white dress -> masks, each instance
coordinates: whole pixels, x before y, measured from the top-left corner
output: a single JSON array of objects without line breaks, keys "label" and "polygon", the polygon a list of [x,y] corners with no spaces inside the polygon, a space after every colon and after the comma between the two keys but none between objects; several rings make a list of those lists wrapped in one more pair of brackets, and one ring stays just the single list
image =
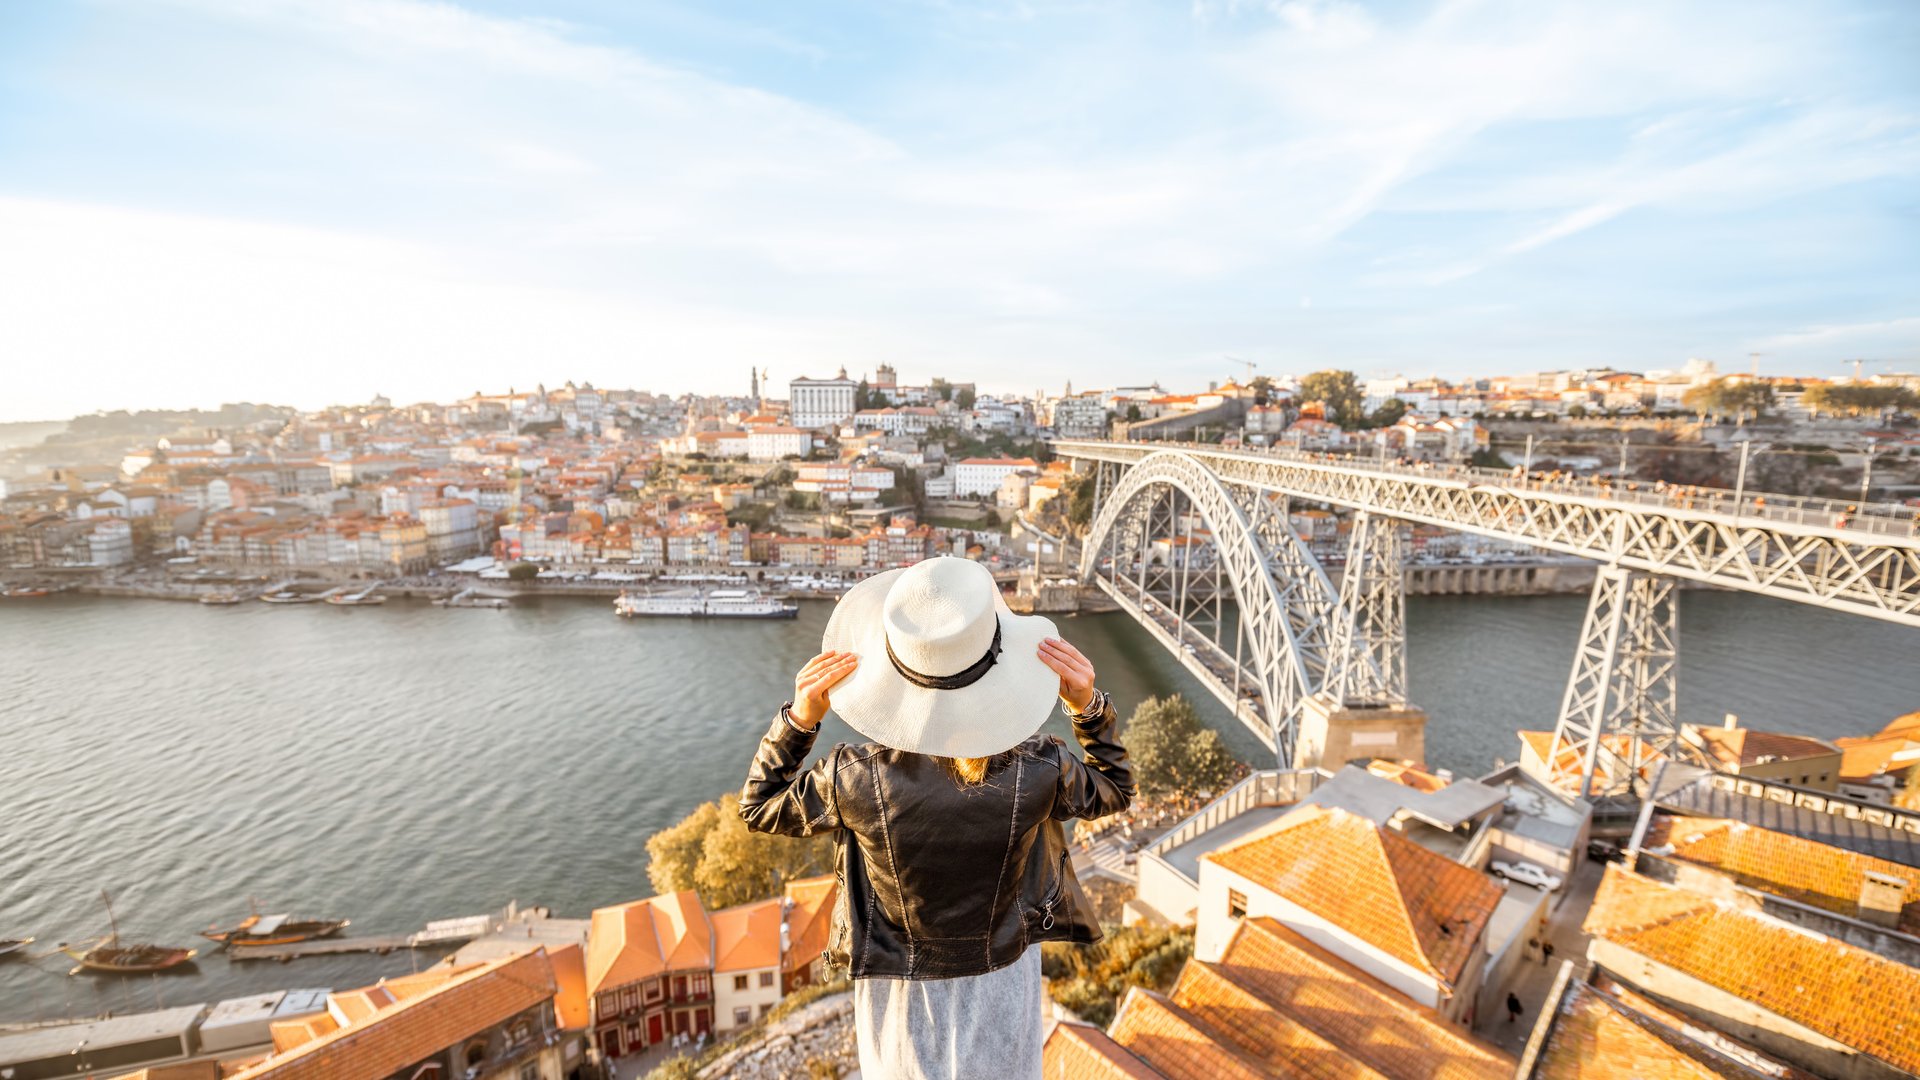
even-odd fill
[{"label": "white dress", "polygon": [[1034,945],[1010,965],[982,975],[936,980],[870,977],[854,980],[854,999],[861,1080],[952,1080],[986,1076],[999,1080],[1041,1080],[1044,1019],[1041,949]]}]

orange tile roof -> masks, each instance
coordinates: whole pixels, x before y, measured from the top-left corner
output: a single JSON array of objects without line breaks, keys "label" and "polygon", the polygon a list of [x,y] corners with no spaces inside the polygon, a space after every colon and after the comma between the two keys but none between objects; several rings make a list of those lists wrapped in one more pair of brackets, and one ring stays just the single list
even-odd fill
[{"label": "orange tile roof", "polygon": [[1382,778],[1387,779],[1422,792],[1431,793],[1439,791],[1448,785],[1449,781],[1408,762],[1373,759],[1366,764],[1367,771]]},{"label": "orange tile roof", "polygon": [[1836,753],[1837,747],[1812,737],[1739,728],[1730,729],[1702,727],[1696,729],[1707,756],[1724,768],[1754,765],[1765,759],[1795,760]]},{"label": "orange tile roof", "polygon": [[1734,995],[1871,1056],[1908,1071],[1920,1072],[1920,1020],[1911,1003],[1920,998],[1920,971],[1763,915],[1650,880],[1610,863],[1588,915],[1585,932]]},{"label": "orange tile roof", "polygon": [[1290,813],[1262,832],[1202,857],[1314,913],[1354,937],[1430,974],[1449,987],[1457,983],[1504,892],[1493,880],[1422,847],[1394,831],[1339,808],[1305,806]]},{"label": "orange tile roof", "polygon": [[1297,1020],[1273,1007],[1251,990],[1212,965],[1192,959],[1184,967],[1170,999],[1211,1032],[1215,1032],[1271,1072],[1313,1078],[1371,1080],[1382,1076]]},{"label": "orange tile roof", "polygon": [[1042,1074],[1049,1080],[1158,1080],[1160,1075],[1098,1028],[1084,1023],[1063,1021],[1056,1024],[1048,1034],[1044,1044]]},{"label": "orange tile roof", "polygon": [[785,971],[804,968],[822,955],[829,941],[833,911],[837,897],[836,876],[830,874],[817,877],[786,882],[784,893],[791,906],[786,913],[789,942],[784,964]]},{"label": "orange tile roof", "polygon": [[1907,751],[1920,750],[1920,740],[1902,736],[1874,737],[1836,739],[1836,744],[1841,748],[1843,756],[1839,772],[1840,777],[1847,780],[1866,781],[1890,771],[1899,771],[1920,763],[1920,757],[1897,763],[1893,760],[1895,755]]},{"label": "orange tile roof", "polygon": [[667,896],[658,896],[595,910],[591,921],[587,959],[588,987],[594,993],[643,980],[669,971],[712,967],[712,932],[710,922],[696,894],[691,889]]},{"label": "orange tile roof", "polygon": [[1851,917],[1855,915],[1866,871],[1876,871],[1907,881],[1898,929],[1920,936],[1920,876],[1910,867],[1808,839],[1724,819],[1661,815],[1652,821],[1644,846],[1652,849],[1671,845],[1673,858],[1722,871],[1742,885]]},{"label": "orange tile roof", "polygon": [[1618,1077],[1658,1077],[1664,1080],[1718,1080],[1722,1073],[1698,1062],[1611,1001],[1580,982],[1569,985],[1531,1075],[1546,1080],[1611,1080]]},{"label": "orange tile roof", "polygon": [[549,958],[553,968],[557,990],[555,1000],[557,1020],[562,1028],[583,1029],[590,1026],[591,1018],[587,988],[584,949],[578,944],[569,944],[549,949]]},{"label": "orange tile roof", "polygon": [[236,1074],[233,1080],[378,1080],[553,998],[557,989],[551,964],[542,948],[487,964],[468,968],[434,988],[397,1002],[370,1018],[330,1032]]},{"label": "orange tile roof", "polygon": [[1147,1062],[1149,1066],[1170,1080],[1263,1080],[1265,1070],[1196,1021],[1182,1009],[1161,996],[1135,987],[1129,990],[1109,1030],[1113,1040]]},{"label": "orange tile roof", "polygon": [[771,898],[712,913],[715,973],[777,967],[780,963],[781,899]]},{"label": "orange tile roof", "polygon": [[1769,1057],[1719,1031],[1706,1029],[1599,973],[1593,982],[1571,982],[1548,1021],[1550,1028],[1527,1080],[1611,1080],[1618,1077],[1656,1077],[1677,1080],[1713,1080],[1720,1077],[1774,1077],[1778,1080],[1813,1080],[1812,1076]]},{"label": "orange tile roof", "polygon": [[1221,972],[1384,1075],[1429,1080],[1489,1080],[1512,1075],[1515,1062],[1507,1053],[1473,1039],[1455,1025],[1363,973],[1270,918],[1254,917],[1243,920],[1217,966]]},{"label": "orange tile roof", "polygon": [[321,1013],[311,1016],[288,1020],[272,1021],[269,1029],[275,1053],[287,1052],[339,1029],[341,1025],[328,1013]]},{"label": "orange tile roof", "polygon": [[222,1074],[220,1063],[216,1061],[203,1060],[148,1067],[113,1077],[112,1080],[220,1080]]}]

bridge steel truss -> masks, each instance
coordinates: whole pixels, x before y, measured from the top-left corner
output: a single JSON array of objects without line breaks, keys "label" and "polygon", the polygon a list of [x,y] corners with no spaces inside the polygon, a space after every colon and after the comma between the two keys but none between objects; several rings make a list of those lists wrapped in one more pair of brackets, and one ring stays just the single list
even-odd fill
[{"label": "bridge steel truss", "polygon": [[[1856,530],[1506,483],[1503,475],[1474,470],[1420,470],[1299,454],[1064,440],[1054,450],[1096,468],[1096,516],[1082,552],[1082,579],[1095,583],[1145,626],[1290,765],[1299,710],[1315,694],[1342,707],[1406,704],[1402,525],[1423,523],[1504,539],[1601,562],[1546,767],[1565,789],[1577,794],[1617,795],[1659,754],[1693,756],[1678,734],[1676,579],[1685,579],[1920,627],[1920,537]],[[1287,520],[1290,498],[1356,511],[1346,569],[1338,591]],[[1192,519],[1197,516],[1211,542],[1201,552]],[[1230,619],[1221,602],[1230,595],[1235,611]]]},{"label": "bridge steel truss", "polygon": [[[1328,689],[1330,676],[1368,700],[1405,696],[1399,528],[1385,521],[1357,534],[1355,544],[1375,572],[1349,577],[1364,585],[1361,596],[1346,601],[1289,523],[1286,498],[1244,487],[1230,488],[1189,455],[1173,452],[1144,460],[1116,476],[1096,474],[1097,512],[1082,552],[1082,579],[1093,582],[1145,627],[1289,766],[1301,710],[1309,698]],[[1391,627],[1395,640],[1376,645],[1369,636],[1374,627]],[[1385,605],[1377,615],[1354,619],[1376,597]]]},{"label": "bridge steel truss", "polygon": [[1246,488],[1524,543],[1544,550],[1587,558],[1606,564],[1735,589],[1920,627],[1920,535],[1901,535],[1708,510],[1686,510],[1664,502],[1606,498],[1510,484],[1488,472],[1417,471],[1344,459],[1326,460],[1301,455],[1089,441],[1059,441],[1053,447],[1063,457],[1129,466],[1156,452],[1186,454],[1230,488]]},{"label": "bridge steel truss", "polygon": [[1547,762],[1550,778],[1565,790],[1582,797],[1631,795],[1662,757],[1697,758],[1694,749],[1680,740],[1677,711],[1678,653],[1677,596],[1673,579],[1609,565],[1597,574]]}]

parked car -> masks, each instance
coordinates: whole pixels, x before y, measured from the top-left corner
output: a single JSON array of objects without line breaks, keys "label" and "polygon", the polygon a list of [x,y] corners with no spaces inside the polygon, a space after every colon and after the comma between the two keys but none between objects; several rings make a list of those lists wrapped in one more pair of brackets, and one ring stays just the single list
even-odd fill
[{"label": "parked car", "polygon": [[1548,891],[1556,890],[1563,884],[1563,878],[1550,873],[1539,867],[1526,863],[1511,863],[1500,860],[1493,860],[1490,865],[1491,872],[1496,876],[1505,879],[1517,881]]},{"label": "parked car", "polygon": [[1617,861],[1623,853],[1622,845],[1614,841],[1602,839],[1589,840],[1587,851],[1589,858],[1602,862],[1610,862]]}]

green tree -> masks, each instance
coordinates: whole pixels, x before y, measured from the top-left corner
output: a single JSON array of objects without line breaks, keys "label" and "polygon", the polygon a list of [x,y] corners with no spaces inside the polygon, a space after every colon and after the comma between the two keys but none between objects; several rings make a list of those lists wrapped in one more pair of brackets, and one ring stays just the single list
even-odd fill
[{"label": "green tree", "polygon": [[1204,727],[1192,704],[1178,694],[1165,698],[1149,698],[1136,707],[1120,736],[1135,764],[1136,780],[1141,791],[1149,795],[1194,793],[1221,790],[1231,781],[1237,762],[1215,731]]},{"label": "green tree", "polygon": [[777,895],[787,880],[817,875],[832,870],[832,834],[825,832],[799,839],[750,832],[740,816],[738,795],[729,793],[720,799],[716,824],[706,833],[699,862],[694,870],[694,885],[709,911]]},{"label": "green tree", "polygon": [[1095,483],[1092,473],[1075,475],[1068,482],[1066,519],[1072,525],[1083,530],[1089,526],[1094,509]]},{"label": "green tree", "polygon": [[960,388],[954,395],[953,399],[958,407],[964,410],[971,410],[975,405],[977,398],[975,389],[969,386]]},{"label": "green tree", "polygon": [[954,388],[945,378],[935,377],[930,380],[929,389],[943,400],[949,401],[953,399]]},{"label": "green tree", "polygon": [[1139,422],[1142,418],[1142,413],[1138,403],[1129,403],[1126,410],[1125,419],[1128,422]]},{"label": "green tree", "polygon": [[1893,411],[1912,412],[1920,407],[1920,395],[1904,386],[1867,384],[1822,384],[1809,388],[1803,397],[1804,405],[1817,412],[1843,413],[1857,417],[1864,413],[1883,414]]},{"label": "green tree", "polygon": [[524,562],[514,564],[508,568],[507,575],[508,580],[514,582],[525,582],[534,580],[538,578],[539,569],[536,565]]},{"label": "green tree", "polygon": [[1310,374],[1303,379],[1297,397],[1302,403],[1318,402],[1323,406],[1327,419],[1347,430],[1356,430],[1362,424],[1364,399],[1355,375],[1350,371],[1329,369]]},{"label": "green tree", "polygon": [[1396,397],[1388,400],[1370,414],[1365,425],[1370,428],[1390,427],[1398,423],[1410,410],[1406,402]]},{"label": "green tree", "polygon": [[678,822],[654,834],[646,843],[649,859],[648,876],[656,894],[668,894],[695,887],[695,871],[699,863],[705,839],[717,823],[720,807],[716,801],[702,804]]},{"label": "green tree", "polygon": [[716,801],[702,804],[679,822],[655,834],[647,843],[650,882],[657,893],[664,894],[692,888],[710,911],[776,895],[787,880],[820,874],[832,870],[832,841],[829,832],[798,840],[750,832],[740,817],[738,795],[729,794]]},{"label": "green tree", "polygon": [[1117,1005],[1131,986],[1160,992],[1169,988],[1192,953],[1193,939],[1192,929],[1104,925],[1102,941],[1093,947],[1051,941],[1042,945],[1042,967],[1050,998],[1088,1020],[1104,1026],[1112,1020]]},{"label": "green tree", "polygon": [[1264,375],[1255,377],[1249,384],[1249,388],[1253,391],[1253,400],[1256,405],[1268,405],[1271,401],[1273,383],[1270,377]]},{"label": "green tree", "polygon": [[1585,405],[1577,403],[1570,406],[1567,410],[1566,415],[1572,419],[1583,419],[1587,416],[1589,411]]},{"label": "green tree", "polygon": [[1723,378],[1688,390],[1683,396],[1683,404],[1698,415],[1731,416],[1742,422],[1750,418],[1757,418],[1773,405],[1773,387],[1768,383]]}]

